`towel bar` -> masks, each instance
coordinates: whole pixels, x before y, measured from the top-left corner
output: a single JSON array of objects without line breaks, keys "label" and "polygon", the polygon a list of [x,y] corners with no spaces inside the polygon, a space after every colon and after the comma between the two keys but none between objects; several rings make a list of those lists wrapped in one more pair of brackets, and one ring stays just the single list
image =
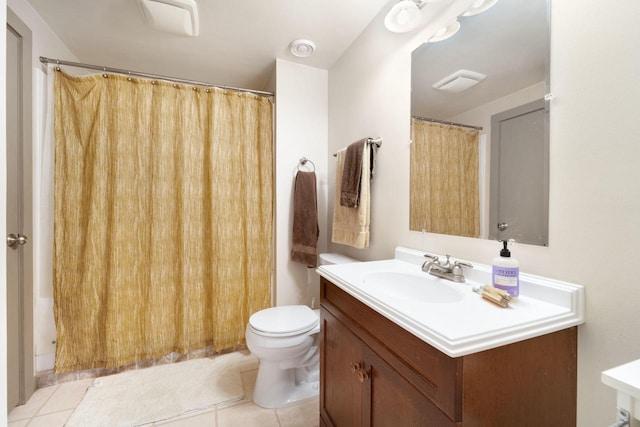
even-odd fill
[{"label": "towel bar", "polygon": [[[382,142],[382,138],[380,137],[376,138],[367,138],[367,144],[375,144],[378,148],[381,146]],[[333,157],[335,157],[338,155],[335,153],[334,152]]]}]

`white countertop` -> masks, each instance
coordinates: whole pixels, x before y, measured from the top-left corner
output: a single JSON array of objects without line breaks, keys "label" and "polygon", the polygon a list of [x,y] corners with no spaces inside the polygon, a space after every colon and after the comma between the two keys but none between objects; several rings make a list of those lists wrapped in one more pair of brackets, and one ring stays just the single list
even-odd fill
[{"label": "white countertop", "polygon": [[[501,308],[485,300],[471,289],[476,286],[492,283],[490,266],[474,264],[474,269],[465,269],[466,283],[458,283],[428,275],[420,270],[424,260],[422,252],[400,247],[396,249],[396,259],[321,266],[317,269],[318,273],[354,297],[432,346],[452,357],[458,357],[493,348],[578,325],[584,323],[584,288],[579,285],[520,273],[520,296],[507,308]],[[457,294],[455,302],[437,303],[422,301],[395,291],[372,289],[364,285],[365,278],[375,272],[392,272],[424,278],[449,289],[448,294]],[[393,287],[394,283],[389,282],[389,287]]]},{"label": "white countertop", "polygon": [[640,359],[627,363],[608,370],[604,371],[601,378],[603,383],[619,391],[636,399],[640,399]]}]

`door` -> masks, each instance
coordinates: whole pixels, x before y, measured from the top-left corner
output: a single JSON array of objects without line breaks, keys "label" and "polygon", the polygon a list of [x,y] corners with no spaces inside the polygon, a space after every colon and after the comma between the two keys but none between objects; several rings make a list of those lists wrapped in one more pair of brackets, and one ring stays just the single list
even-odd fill
[{"label": "door", "polygon": [[357,336],[344,324],[323,308],[321,312],[322,321],[320,409],[324,425],[333,427],[386,426],[411,427],[415,426],[446,427],[456,425],[440,409]]},{"label": "door", "polygon": [[7,385],[8,411],[25,402],[35,389],[33,338],[32,244],[28,241],[32,234],[31,145],[31,36],[29,29],[8,9],[7,14],[7,66],[6,79],[7,89],[6,128],[7,148],[7,231],[6,242],[8,246],[6,263],[7,285]]},{"label": "door", "polygon": [[320,371],[321,378],[320,403],[320,409],[323,420],[327,425],[336,427],[349,426],[355,427],[369,424],[366,401],[370,382],[366,382],[364,377],[360,380],[359,375],[364,375],[364,344],[336,318],[330,314],[326,309],[321,310],[322,332]]},{"label": "door", "polygon": [[370,425],[374,427],[396,426],[409,427],[420,427],[424,426],[435,427],[449,427],[457,424],[450,419],[433,403],[429,400],[416,388],[388,363],[371,350],[367,354],[366,359],[371,391],[370,402]]},{"label": "door", "polygon": [[544,100],[539,100],[493,116],[491,127],[491,152],[490,237],[497,240],[514,239],[518,242],[548,246],[548,186],[549,164],[548,115]]}]

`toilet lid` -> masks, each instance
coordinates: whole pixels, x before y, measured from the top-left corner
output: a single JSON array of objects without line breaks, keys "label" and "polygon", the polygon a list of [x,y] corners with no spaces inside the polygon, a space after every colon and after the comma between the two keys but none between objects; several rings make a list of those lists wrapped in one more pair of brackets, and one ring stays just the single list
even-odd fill
[{"label": "toilet lid", "polygon": [[271,335],[285,336],[303,333],[312,329],[318,324],[319,320],[318,315],[308,307],[304,305],[292,305],[288,306],[282,306],[265,309],[253,314],[249,320],[250,326],[256,331]]}]

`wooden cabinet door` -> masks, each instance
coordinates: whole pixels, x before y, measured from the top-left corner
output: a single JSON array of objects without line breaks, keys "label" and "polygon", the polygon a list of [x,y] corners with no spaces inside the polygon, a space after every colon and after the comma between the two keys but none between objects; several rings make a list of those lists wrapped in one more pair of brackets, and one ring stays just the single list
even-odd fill
[{"label": "wooden cabinet door", "polygon": [[430,427],[451,426],[456,425],[429,400],[387,363],[371,351],[366,356],[369,379],[371,383],[370,410],[370,424],[366,425],[382,427],[392,426],[413,427]]},{"label": "wooden cabinet door", "polygon": [[342,427],[375,426],[430,427],[451,426],[455,424],[409,382],[365,344],[341,322],[323,309],[322,316],[321,373],[321,395],[320,400],[322,419],[327,426]]},{"label": "wooden cabinet door", "polygon": [[322,322],[321,365],[321,386],[320,395],[321,415],[327,426],[344,427],[354,427],[368,425],[368,420],[365,419],[365,400],[368,393],[366,389],[371,383],[367,381],[360,382],[358,376],[364,365],[364,344],[337,319],[325,310],[322,310],[321,318]]}]

